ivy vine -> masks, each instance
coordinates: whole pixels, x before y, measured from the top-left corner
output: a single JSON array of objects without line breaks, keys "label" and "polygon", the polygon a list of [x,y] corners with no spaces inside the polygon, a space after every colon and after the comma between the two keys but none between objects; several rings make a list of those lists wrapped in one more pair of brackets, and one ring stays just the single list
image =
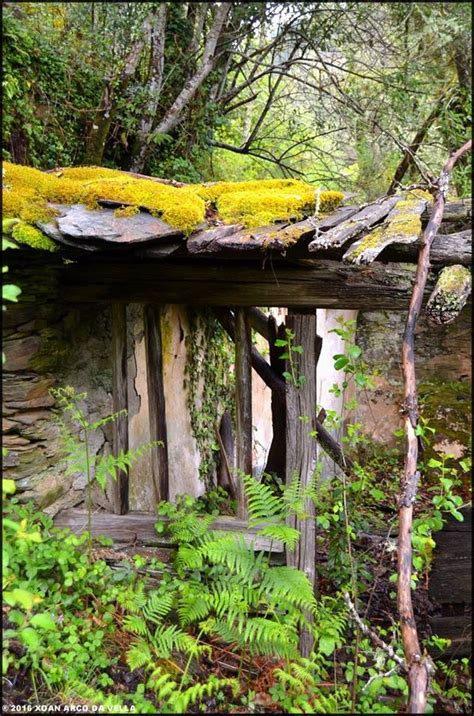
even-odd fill
[{"label": "ivy vine", "polygon": [[213,486],[219,449],[216,434],[221,416],[226,409],[230,410],[232,417],[235,410],[234,395],[234,345],[218,321],[213,315],[211,309],[199,310],[191,310],[189,317],[189,332],[185,339],[187,354],[184,387],[187,391],[187,403],[190,414],[192,431],[200,453],[199,478],[204,481],[208,489]]}]

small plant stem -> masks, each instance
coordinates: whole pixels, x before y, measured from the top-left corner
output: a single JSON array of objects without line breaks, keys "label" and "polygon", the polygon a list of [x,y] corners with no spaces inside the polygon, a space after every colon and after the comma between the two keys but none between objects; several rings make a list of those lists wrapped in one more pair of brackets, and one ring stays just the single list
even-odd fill
[{"label": "small plant stem", "polygon": [[358,626],[356,628],[356,637],[354,653],[354,665],[353,676],[351,686],[351,709],[353,713],[356,713],[357,693],[357,688],[358,676],[357,672],[358,664],[359,652],[360,634],[360,630]]},{"label": "small plant stem", "polygon": [[[178,694],[181,693],[189,668],[193,658],[194,654],[191,652],[188,659],[183,673],[181,679],[178,691]],[[201,629],[197,636],[196,641],[198,644],[203,632],[203,630]]]},{"label": "small plant stem", "polygon": [[91,557],[92,549],[92,494],[91,473],[90,466],[89,445],[87,424],[84,421],[83,425],[84,429],[85,443],[86,471],[87,479],[87,500],[88,522],[88,546],[89,558]]}]

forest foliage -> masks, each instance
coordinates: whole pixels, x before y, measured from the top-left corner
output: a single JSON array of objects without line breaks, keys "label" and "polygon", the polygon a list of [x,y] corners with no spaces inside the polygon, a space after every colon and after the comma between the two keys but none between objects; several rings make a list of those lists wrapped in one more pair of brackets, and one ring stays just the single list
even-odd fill
[{"label": "forest foliage", "polygon": [[[42,168],[83,164],[101,165],[190,182],[293,176],[334,189],[357,191],[369,198],[385,193],[408,145],[413,148],[420,171],[435,174],[447,153],[467,140],[470,129],[470,7],[468,3],[172,3],[24,3],[4,3],[3,31],[4,49],[4,91],[3,159]],[[456,170],[455,185],[459,194],[468,190],[467,161]],[[410,161],[405,179],[419,180],[419,173]]]}]

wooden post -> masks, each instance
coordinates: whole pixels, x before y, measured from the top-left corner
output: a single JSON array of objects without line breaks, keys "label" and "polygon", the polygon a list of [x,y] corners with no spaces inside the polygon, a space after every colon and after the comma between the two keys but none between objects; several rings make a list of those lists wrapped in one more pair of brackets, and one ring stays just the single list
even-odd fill
[{"label": "wooden post", "polygon": [[[236,394],[236,469],[247,474],[252,474],[252,426],[251,385],[251,335],[250,326],[246,309],[238,308],[235,313],[235,372]],[[246,519],[247,511],[242,480],[237,475],[237,518]]]},{"label": "wooden post", "polygon": [[[113,409],[114,413],[124,409],[128,411],[127,374],[127,337],[126,314],[126,304],[112,303],[112,379]],[[116,480],[110,482],[112,507],[115,514],[127,514],[129,507],[129,486],[128,475],[126,471],[119,471]],[[129,447],[128,432],[128,415],[124,415],[113,422],[113,450],[116,457],[120,451],[127,452]]]},{"label": "wooden post", "polygon": [[[286,415],[286,483],[290,482],[295,474],[299,475],[303,486],[308,485],[314,476],[317,460],[317,440],[309,434],[315,429],[316,406],[317,402],[316,387],[316,366],[321,346],[321,340],[316,333],[316,313],[302,314],[291,311],[287,317],[286,326],[295,334],[290,345],[302,347],[303,353],[291,352],[291,364],[287,360],[287,370],[293,377],[287,380]],[[309,517],[305,520],[299,520],[294,516],[290,518],[289,524],[299,530],[301,537],[295,552],[287,552],[287,563],[303,570],[316,590],[316,552],[315,507],[309,499],[305,507]],[[313,640],[309,632],[303,628],[301,635],[300,645],[302,656],[309,657],[313,644]],[[304,375],[304,380],[299,380]]]},{"label": "wooden post", "polygon": [[169,478],[166,419],[163,379],[163,369],[162,346],[160,318],[160,308],[147,304],[144,308],[144,326],[149,415],[150,439],[160,441],[161,445],[154,446],[151,451],[151,458],[154,492],[156,502],[169,499]]}]

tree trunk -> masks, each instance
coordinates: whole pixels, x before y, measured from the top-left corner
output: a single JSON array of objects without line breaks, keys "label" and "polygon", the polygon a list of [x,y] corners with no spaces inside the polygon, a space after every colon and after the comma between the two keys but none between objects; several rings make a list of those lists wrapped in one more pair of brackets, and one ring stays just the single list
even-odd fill
[{"label": "tree trunk", "polygon": [[187,82],[171,106],[157,125],[154,131],[155,134],[167,134],[175,128],[183,111],[193,98],[197,91],[214,67],[216,60],[216,56],[215,51],[227,17],[233,3],[221,3],[217,8],[215,18],[206,40],[203,56],[200,66],[197,71]]},{"label": "tree trunk", "polygon": [[149,95],[148,105],[144,108],[135,143],[137,150],[137,154],[132,161],[130,168],[132,172],[140,172],[144,170],[146,157],[149,150],[147,143],[157,111],[160,97],[163,80],[167,9],[166,3],[161,3],[156,12],[156,18],[151,31],[151,74],[148,87]]}]

